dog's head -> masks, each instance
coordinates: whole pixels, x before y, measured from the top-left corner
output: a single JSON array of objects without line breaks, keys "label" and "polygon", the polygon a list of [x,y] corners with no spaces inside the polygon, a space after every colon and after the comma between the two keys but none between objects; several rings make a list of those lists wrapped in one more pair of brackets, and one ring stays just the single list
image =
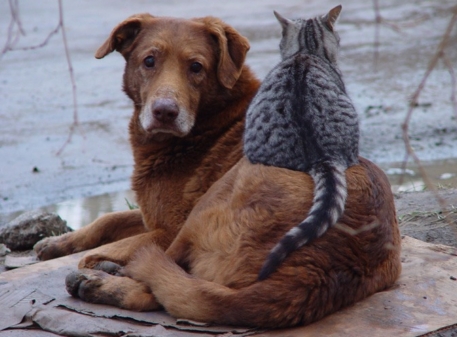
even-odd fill
[{"label": "dog's head", "polygon": [[249,45],[248,41],[235,30],[220,20],[212,17],[208,17],[188,20],[162,17],[154,17],[148,14],[138,14],[130,17],[114,28],[111,34],[95,54],[96,58],[102,58],[115,50],[121,53],[127,61],[124,76],[124,90],[135,104],[135,113],[132,122],[149,139],[160,141],[175,137],[183,137],[189,134],[195,123],[199,109],[217,96],[218,91],[232,89],[240,76]]}]

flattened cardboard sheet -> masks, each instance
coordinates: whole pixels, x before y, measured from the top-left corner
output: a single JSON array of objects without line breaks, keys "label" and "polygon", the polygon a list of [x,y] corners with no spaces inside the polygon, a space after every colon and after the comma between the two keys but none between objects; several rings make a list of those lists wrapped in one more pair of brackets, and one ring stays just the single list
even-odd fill
[{"label": "flattened cardboard sheet", "polygon": [[163,312],[138,313],[102,305],[89,304],[71,297],[66,292],[64,283],[65,277],[69,272],[75,269],[83,253],[44,262],[0,274],[0,329],[12,337],[39,336],[38,330],[24,330],[25,327],[41,328],[49,333],[71,336],[120,335],[132,337],[165,336],[175,337],[200,336],[243,336],[252,335],[269,337],[290,336],[327,336],[376,337],[393,336],[408,337],[424,335],[441,329],[452,330],[457,321],[457,248],[429,244],[406,236],[402,242],[402,256],[403,270],[400,278],[392,289],[378,293],[351,307],[344,309],[309,326],[296,328],[263,332],[250,329],[192,324],[185,324]]}]

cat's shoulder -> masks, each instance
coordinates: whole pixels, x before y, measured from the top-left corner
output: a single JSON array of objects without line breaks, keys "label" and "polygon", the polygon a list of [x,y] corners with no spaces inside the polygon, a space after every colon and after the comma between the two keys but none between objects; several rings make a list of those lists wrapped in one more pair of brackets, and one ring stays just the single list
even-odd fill
[{"label": "cat's shoulder", "polygon": [[320,57],[312,54],[299,52],[295,54],[284,60],[285,64],[289,64],[291,66],[296,66],[301,68],[316,67],[320,67],[328,65],[328,62],[327,62]]}]

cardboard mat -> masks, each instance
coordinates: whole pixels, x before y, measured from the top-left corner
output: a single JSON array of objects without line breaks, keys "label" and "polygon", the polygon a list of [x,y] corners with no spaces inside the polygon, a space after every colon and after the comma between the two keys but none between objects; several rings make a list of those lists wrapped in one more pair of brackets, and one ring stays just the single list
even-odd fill
[{"label": "cardboard mat", "polygon": [[325,318],[309,326],[282,330],[262,331],[245,328],[214,326],[174,319],[164,312],[154,312],[138,313],[107,306],[86,303],[69,296],[65,289],[65,276],[76,267],[82,253],[32,265],[0,274],[0,336],[16,337],[27,336],[94,336],[107,335],[135,337],[162,336],[172,337],[199,336],[318,336],[349,336],[353,337],[402,336],[452,336],[457,330],[457,249],[452,247],[428,244],[405,236],[402,242],[402,254],[403,270],[400,278],[392,289],[374,295],[365,300]]}]

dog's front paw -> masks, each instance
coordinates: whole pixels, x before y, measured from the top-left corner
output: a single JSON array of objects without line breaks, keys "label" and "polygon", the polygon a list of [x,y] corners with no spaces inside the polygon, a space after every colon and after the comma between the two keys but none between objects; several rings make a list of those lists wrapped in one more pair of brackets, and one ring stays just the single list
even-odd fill
[{"label": "dog's front paw", "polygon": [[69,273],[66,278],[66,288],[69,294],[86,302],[100,304],[106,304],[130,310],[141,311],[157,310],[160,306],[148,287],[142,283],[136,281],[127,277],[119,277],[108,274],[100,270],[86,269],[82,269]]},{"label": "dog's front paw", "polygon": [[40,260],[47,260],[71,254],[76,251],[72,243],[73,240],[71,239],[74,234],[72,233],[67,233],[60,236],[48,237],[41,240],[35,244],[33,248],[37,255]]},{"label": "dog's front paw", "polygon": [[110,297],[103,299],[103,293],[98,290],[103,286],[105,278],[109,275],[101,271],[86,269],[72,272],[68,274],[65,281],[66,285],[67,292],[74,297],[79,298],[87,302],[93,303],[108,304],[107,301]]}]

